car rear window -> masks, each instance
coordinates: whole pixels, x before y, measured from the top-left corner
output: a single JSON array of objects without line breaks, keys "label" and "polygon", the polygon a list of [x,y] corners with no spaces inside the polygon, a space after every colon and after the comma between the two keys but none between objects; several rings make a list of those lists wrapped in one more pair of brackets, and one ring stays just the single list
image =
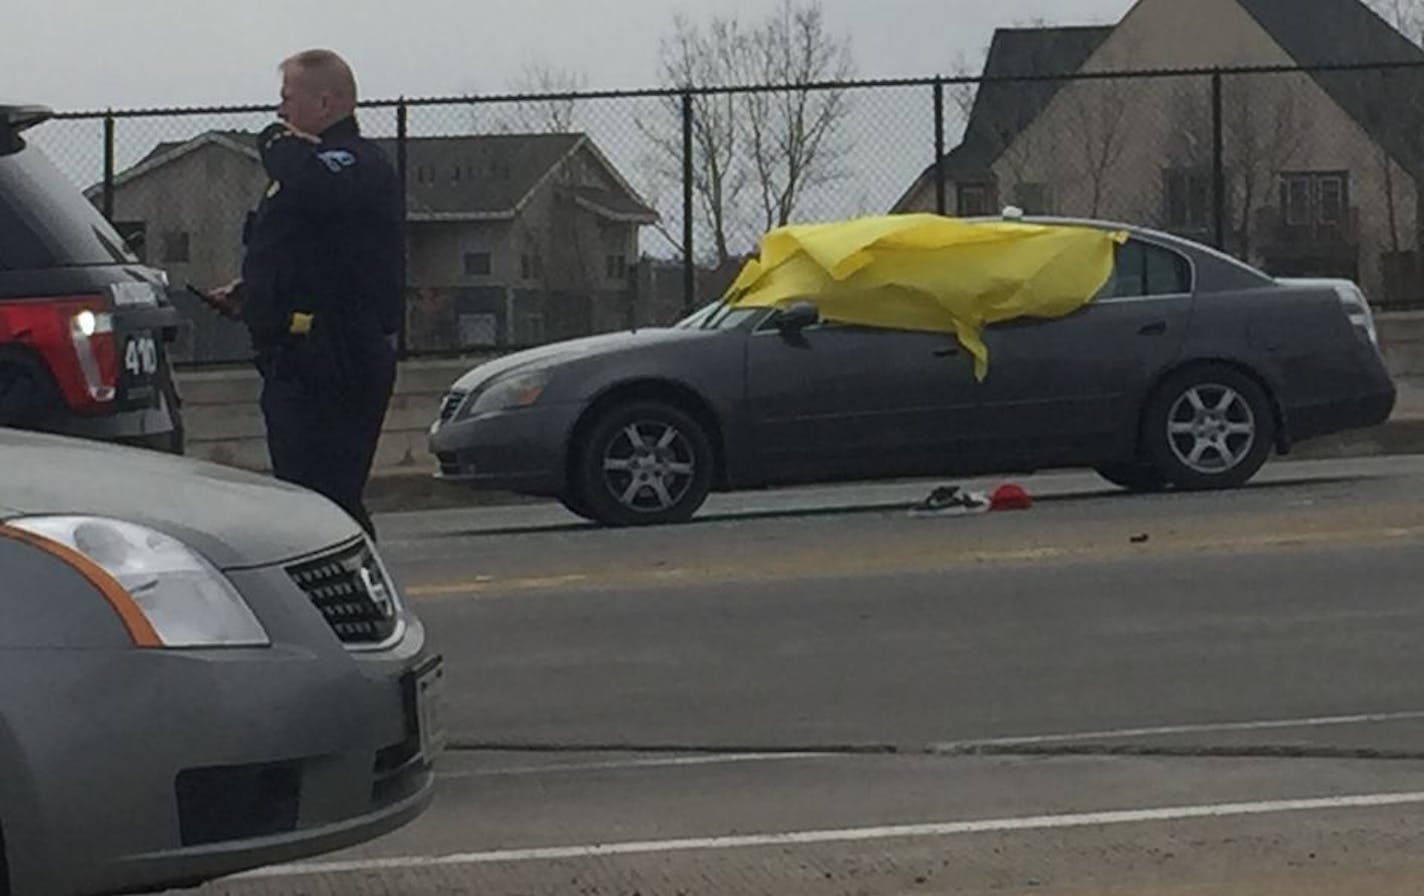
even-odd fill
[{"label": "car rear window", "polygon": [[132,263],[138,261],[125,247],[122,239],[83,194],[35,147],[29,146],[12,154],[0,155],[0,270],[29,270],[63,266],[78,266]]},{"label": "car rear window", "polygon": [[1168,249],[1131,239],[1117,249],[1113,274],[1099,298],[1118,298],[1186,294],[1191,294],[1193,287],[1191,266],[1185,257]]}]

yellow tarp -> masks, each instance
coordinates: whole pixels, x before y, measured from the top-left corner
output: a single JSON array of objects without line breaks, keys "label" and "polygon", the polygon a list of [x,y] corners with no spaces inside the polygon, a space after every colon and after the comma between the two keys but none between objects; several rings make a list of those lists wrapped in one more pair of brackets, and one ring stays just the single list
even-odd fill
[{"label": "yellow tarp", "polygon": [[815,301],[824,319],[839,323],[907,330],[953,333],[975,359],[975,375],[982,381],[988,371],[988,352],[981,335],[984,326],[1017,318],[1054,318],[1068,315],[1092,301],[1111,277],[1115,249],[1127,236],[1091,228],[1007,222],[975,223],[928,214],[862,218],[843,222],[783,227],[763,236],[758,257],[748,262],[724,298],[735,306],[780,308],[799,300]]}]

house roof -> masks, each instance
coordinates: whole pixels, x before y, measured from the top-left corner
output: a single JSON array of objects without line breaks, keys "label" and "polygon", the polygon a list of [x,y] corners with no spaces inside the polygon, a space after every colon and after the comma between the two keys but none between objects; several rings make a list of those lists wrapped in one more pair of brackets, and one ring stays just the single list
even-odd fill
[{"label": "house roof", "polygon": [[[1424,63],[1424,51],[1359,0],[1237,0],[1295,62],[1303,66],[1384,62]],[[1312,73],[1313,78],[1354,120],[1400,163],[1416,174],[1424,172],[1424,108],[1419,101],[1424,95],[1424,68]]]},{"label": "house roof", "polygon": [[[585,134],[525,134],[411,138],[407,140],[408,212],[413,219],[440,220],[500,219],[514,216],[539,186],[555,174],[561,162],[585,149],[606,172],[618,190],[580,189],[597,213],[639,223],[655,223],[658,214],[649,208]],[[215,144],[257,159],[253,133],[216,130],[182,143],[162,143],[115,180],[118,186],[204,146]],[[391,137],[372,141],[394,162],[398,142]]]},{"label": "house roof", "polygon": [[[951,171],[986,171],[1008,145],[1038,117],[1067,82],[1062,80],[1032,81],[991,81],[982,84],[978,90],[963,140],[947,157]],[[985,79],[1076,73],[1112,32],[1112,27],[1055,27],[1051,28],[1000,29],[994,35],[983,72]]]},{"label": "house roof", "polygon": [[[422,214],[445,215],[459,214],[512,215],[546,175],[577,149],[585,138],[578,134],[538,134],[534,135],[492,135],[488,136],[411,138],[407,141],[408,197],[409,212],[416,217]],[[374,141],[394,162],[397,147],[394,138]]]},{"label": "house roof", "polygon": [[[1424,63],[1424,51],[1359,0],[1236,0],[1299,66],[1384,62]],[[1312,72],[1312,77],[1332,99],[1401,164],[1416,174],[1424,174],[1424,101],[1424,68],[1347,72]],[[1011,142],[1045,111],[1065,81],[990,81],[980,85],[962,143],[945,156],[949,176],[974,176],[987,171]],[[1113,32],[1113,27],[1000,29],[995,35],[983,73],[986,79],[1076,72]],[[901,199],[897,209],[933,181],[934,166],[929,167]]]},{"label": "house roof", "polygon": [[[1007,146],[1045,110],[1067,81],[988,81],[979,85],[961,144],[945,156],[946,169],[950,176],[985,173]],[[995,32],[982,74],[986,79],[1075,73],[1112,32],[1112,27],[1017,28],[1000,29]],[[930,165],[901,200],[901,204],[920,191],[935,175],[935,166]]]},{"label": "house roof", "polygon": [[629,194],[586,187],[570,188],[569,193],[577,204],[591,211],[613,220],[649,224],[657,222],[657,214]]}]

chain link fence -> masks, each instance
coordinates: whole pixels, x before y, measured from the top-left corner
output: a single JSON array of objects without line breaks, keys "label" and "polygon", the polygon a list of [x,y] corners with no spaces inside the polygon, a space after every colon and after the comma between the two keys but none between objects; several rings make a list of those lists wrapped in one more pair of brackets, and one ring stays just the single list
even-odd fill
[{"label": "chain link fence", "polygon": [[[407,353],[415,355],[527,346],[617,329],[667,324],[720,295],[765,232],[779,225],[918,211],[969,217],[998,215],[1008,205],[1036,215],[1113,220],[1156,228],[1216,246],[1277,275],[1346,277],[1360,281],[1380,307],[1424,306],[1419,274],[1419,203],[1424,179],[1424,67],[1381,65],[1180,72],[1093,73],[994,79],[934,79],[795,86],[386,101],[362,106],[362,131],[382,142],[407,184]],[[241,221],[267,185],[252,143],[273,112],[269,108],[63,114],[34,132],[37,144],[101,207],[146,262],[167,270],[175,286],[209,287],[230,280],[239,267]],[[191,363],[236,361],[249,354],[242,330],[186,301],[190,326],[174,355]]]}]

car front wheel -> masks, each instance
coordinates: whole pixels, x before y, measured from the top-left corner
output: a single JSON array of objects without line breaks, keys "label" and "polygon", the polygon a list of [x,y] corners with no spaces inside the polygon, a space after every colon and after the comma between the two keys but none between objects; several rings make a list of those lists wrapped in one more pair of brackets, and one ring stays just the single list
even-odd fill
[{"label": "car front wheel", "polygon": [[1275,438],[1276,424],[1271,402],[1265,390],[1252,377],[1225,365],[1203,365],[1176,374],[1163,383],[1149,405],[1145,421],[1146,448],[1154,467],[1171,483],[1181,489],[1202,490],[1237,487],[1249,481],[1267,460]]},{"label": "car front wheel", "polygon": [[612,526],[634,526],[684,522],[694,515],[710,494],[713,478],[713,454],[705,427],[676,407],[656,401],[642,401],[613,408],[597,419],[579,446],[577,506],[595,521]]}]

